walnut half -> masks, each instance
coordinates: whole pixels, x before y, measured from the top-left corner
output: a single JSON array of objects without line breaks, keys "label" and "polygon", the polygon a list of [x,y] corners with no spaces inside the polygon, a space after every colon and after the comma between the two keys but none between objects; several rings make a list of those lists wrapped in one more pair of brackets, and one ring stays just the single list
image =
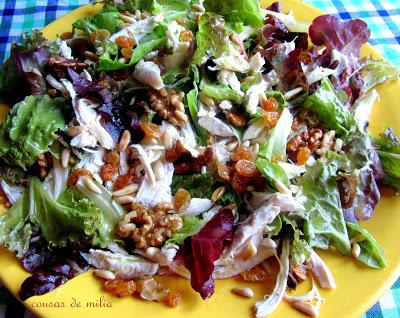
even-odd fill
[{"label": "walnut half", "polygon": [[183,227],[183,219],[177,214],[171,214],[171,205],[163,203],[156,205],[153,209],[138,203],[132,203],[132,211],[125,215],[125,217],[120,222],[117,228],[117,234],[122,237],[131,237],[135,242],[137,248],[145,250],[149,247],[159,247],[163,245],[166,240]]},{"label": "walnut half", "polygon": [[148,90],[148,94],[150,105],[160,116],[162,118],[166,120],[175,125],[179,125],[180,126],[184,124],[188,121],[188,117],[185,113],[185,109],[182,101],[184,97],[184,92],[177,93],[174,89],[168,88],[161,88],[160,90],[152,89]]}]

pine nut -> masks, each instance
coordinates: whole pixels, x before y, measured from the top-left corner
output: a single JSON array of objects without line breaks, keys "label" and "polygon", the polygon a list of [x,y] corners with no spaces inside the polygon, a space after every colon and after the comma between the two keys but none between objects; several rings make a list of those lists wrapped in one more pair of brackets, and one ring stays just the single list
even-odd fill
[{"label": "pine nut", "polygon": [[71,153],[71,152],[70,148],[64,148],[61,154],[61,164],[63,168],[67,168],[68,166]]},{"label": "pine nut", "polygon": [[146,250],[146,255],[151,258],[153,258],[158,255],[161,251],[159,248],[155,247],[148,247]]},{"label": "pine nut", "polygon": [[95,193],[100,194],[102,193],[101,189],[88,177],[85,177],[84,181],[83,179],[83,184],[90,190]]},{"label": "pine nut", "polygon": [[114,280],[116,277],[114,273],[112,271],[103,269],[95,269],[93,272],[95,275],[101,278],[108,280]]},{"label": "pine nut", "polygon": [[226,148],[229,152],[233,152],[237,147],[239,143],[237,142],[239,141],[234,141],[232,142],[231,142],[227,144],[227,148]]},{"label": "pine nut", "polygon": [[121,19],[123,21],[131,24],[137,22],[137,20],[136,19],[126,15],[119,13],[119,16]]},{"label": "pine nut", "polygon": [[137,192],[138,188],[139,190],[139,185],[135,183],[132,183],[127,186],[121,189],[117,190],[113,192],[112,191],[112,196],[115,197],[119,197],[124,196]]},{"label": "pine nut", "polygon": [[250,146],[250,142],[251,141],[247,140],[243,142],[243,147],[249,147]]},{"label": "pine nut", "polygon": [[251,298],[255,295],[254,294],[253,290],[249,288],[244,288],[236,287],[232,289],[231,292],[239,296],[241,296],[247,298]]},{"label": "pine nut", "polygon": [[224,194],[226,190],[227,189],[223,186],[219,187],[213,192],[213,193],[211,197],[211,201],[215,202],[222,197],[223,193]]},{"label": "pine nut", "polygon": [[200,13],[204,13],[205,11],[205,9],[202,5],[198,4],[193,4],[192,7],[193,10]]},{"label": "pine nut", "polygon": [[165,147],[167,149],[171,149],[173,147],[173,143],[172,136],[169,130],[167,128],[162,135],[161,139],[162,143]]},{"label": "pine nut", "polygon": [[215,104],[214,100],[203,92],[200,92],[199,94],[199,98],[201,102],[205,105],[209,107],[214,106]]},{"label": "pine nut", "polygon": [[352,246],[351,253],[354,257],[358,257],[359,256],[361,252],[361,248],[359,244],[358,243],[354,243]]},{"label": "pine nut", "polygon": [[123,132],[118,145],[118,150],[121,151],[125,151],[131,140],[131,135],[129,131],[130,130],[124,130],[124,132]]},{"label": "pine nut", "polygon": [[135,200],[135,198],[133,196],[125,195],[126,196],[122,196],[114,197],[114,200],[121,204],[129,204],[134,202]]},{"label": "pine nut", "polygon": [[286,185],[280,180],[276,179],[275,181],[275,185],[278,191],[283,194],[292,195],[292,193]]},{"label": "pine nut", "polygon": [[292,303],[293,307],[294,307],[298,310],[312,317],[317,317],[318,315],[318,310],[312,305],[308,303],[299,301],[297,301]]},{"label": "pine nut", "polygon": [[140,20],[142,16],[141,11],[140,10],[136,10],[135,12],[135,16],[137,20]]}]

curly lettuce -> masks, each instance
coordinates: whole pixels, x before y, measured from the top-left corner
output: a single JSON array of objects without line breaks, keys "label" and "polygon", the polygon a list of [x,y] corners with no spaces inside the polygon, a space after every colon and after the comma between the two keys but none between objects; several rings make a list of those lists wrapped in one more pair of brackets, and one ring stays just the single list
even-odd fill
[{"label": "curly lettuce", "polygon": [[33,164],[39,155],[47,151],[57,137],[56,131],[65,129],[66,123],[62,111],[65,106],[65,100],[62,98],[56,98],[52,99],[47,95],[42,96],[29,96],[19,103],[14,106],[6,117],[5,121],[0,128],[0,156],[1,160],[11,166],[18,166],[25,169]]},{"label": "curly lettuce", "polygon": [[52,246],[62,247],[72,243],[78,243],[90,237],[92,245],[104,247],[114,240],[114,228],[121,216],[115,214],[115,218],[109,218],[97,207],[93,201],[88,198],[78,195],[71,189],[64,191],[57,200],[53,199],[50,195],[44,188],[39,179],[31,178],[29,187],[24,193],[18,202],[0,218],[0,244],[5,246],[12,251],[16,251],[19,257],[22,257],[28,249],[33,227],[39,228],[44,239]]}]

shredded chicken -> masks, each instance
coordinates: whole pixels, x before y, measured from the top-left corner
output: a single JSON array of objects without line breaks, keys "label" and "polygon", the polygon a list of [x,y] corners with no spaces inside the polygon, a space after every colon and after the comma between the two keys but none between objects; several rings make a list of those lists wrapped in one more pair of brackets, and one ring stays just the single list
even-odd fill
[{"label": "shredded chicken", "polygon": [[333,276],[329,269],[322,259],[319,257],[315,251],[311,249],[311,255],[309,260],[307,260],[308,267],[312,273],[314,277],[318,280],[319,284],[322,288],[328,288],[335,289],[336,287],[335,281]]},{"label": "shredded chicken", "polygon": [[149,277],[153,275],[157,272],[159,265],[155,263],[148,261],[141,257],[129,255],[119,254],[101,250],[90,249],[88,253],[80,253],[83,257],[89,264],[98,269],[102,269],[109,270],[115,274],[116,276],[127,280],[131,279],[135,279]]},{"label": "shredded chicken", "polygon": [[141,60],[136,64],[135,69],[133,73],[133,77],[137,80],[154,88],[158,90],[164,87],[164,84],[161,76],[161,72],[159,66],[153,62],[151,61],[147,61]]}]

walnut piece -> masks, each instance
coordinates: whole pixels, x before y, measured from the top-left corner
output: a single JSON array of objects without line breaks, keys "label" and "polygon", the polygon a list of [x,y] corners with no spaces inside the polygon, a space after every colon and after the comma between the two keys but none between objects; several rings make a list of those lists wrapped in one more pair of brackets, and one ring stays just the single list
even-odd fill
[{"label": "walnut piece", "polygon": [[313,154],[320,144],[323,136],[322,129],[314,128],[308,131],[305,131],[295,136],[288,142],[287,147],[287,152],[290,160],[296,163],[297,159],[297,154],[300,148],[308,148]]},{"label": "walnut piece", "polygon": [[171,214],[171,206],[165,203],[161,203],[152,208],[136,203],[132,203],[132,211],[125,215],[125,217],[120,222],[117,228],[117,234],[122,237],[131,237],[135,242],[137,248],[145,250],[149,247],[159,247],[163,245],[166,240],[183,227],[183,221],[180,215],[175,214]]},{"label": "walnut piece", "polygon": [[167,120],[172,124],[180,126],[184,124],[188,121],[188,117],[185,113],[184,105],[182,101],[184,97],[184,93],[182,92],[177,93],[174,89],[168,88],[161,88],[160,90],[152,89],[148,90],[148,94],[150,105],[155,111],[157,111],[161,118]]}]

